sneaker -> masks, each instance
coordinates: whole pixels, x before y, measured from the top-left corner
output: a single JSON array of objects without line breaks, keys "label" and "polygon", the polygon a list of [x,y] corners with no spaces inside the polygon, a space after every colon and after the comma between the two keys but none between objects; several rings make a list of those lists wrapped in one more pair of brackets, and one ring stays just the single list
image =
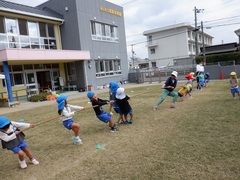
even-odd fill
[{"label": "sneaker", "polygon": [[83,144],[82,140],[78,137],[80,136],[75,137],[74,135],[72,138],[72,139],[75,145],[76,144]]},{"label": "sneaker", "polygon": [[113,133],[118,131],[117,128],[114,127],[110,129],[110,132]]},{"label": "sneaker", "polygon": [[33,158],[30,160],[33,165],[38,165],[39,164],[39,160],[38,162],[35,158]]},{"label": "sneaker", "polygon": [[175,108],[175,104],[173,104],[169,107],[171,108]]},{"label": "sneaker", "polygon": [[118,122],[116,122],[115,121],[114,126],[118,126]]},{"label": "sneaker", "polygon": [[236,98],[237,97],[232,98],[235,100]]},{"label": "sneaker", "polygon": [[21,169],[22,168],[23,169],[27,168],[27,165],[24,159],[23,161],[19,161]]},{"label": "sneaker", "polygon": [[156,111],[157,110],[157,106],[156,105],[153,107],[153,111]]},{"label": "sneaker", "polygon": [[131,118],[128,122],[130,124],[132,124],[133,123]]},{"label": "sneaker", "polygon": [[122,120],[121,124],[126,124],[124,125],[128,124],[127,120],[123,121]]}]

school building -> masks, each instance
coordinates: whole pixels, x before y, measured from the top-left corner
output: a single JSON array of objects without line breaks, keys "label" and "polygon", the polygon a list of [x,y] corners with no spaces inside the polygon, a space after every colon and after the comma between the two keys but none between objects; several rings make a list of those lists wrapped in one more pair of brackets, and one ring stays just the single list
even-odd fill
[{"label": "school building", "polygon": [[123,8],[119,6],[103,0],[50,0],[36,7],[32,7],[1,0],[0,1],[0,74],[5,75],[5,79],[1,80],[0,85],[0,95],[3,97],[8,97],[10,102],[14,101],[14,95],[18,94],[18,96],[25,95],[29,96],[40,93],[48,89],[55,91],[64,89],[71,90],[78,90],[95,89],[109,83],[111,81],[120,81],[127,78],[128,74],[128,67]]}]

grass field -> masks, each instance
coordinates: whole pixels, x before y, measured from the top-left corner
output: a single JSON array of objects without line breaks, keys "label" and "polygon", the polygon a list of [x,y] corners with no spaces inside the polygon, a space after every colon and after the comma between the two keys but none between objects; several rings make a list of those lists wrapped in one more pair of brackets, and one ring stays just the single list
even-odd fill
[{"label": "grass field", "polygon": [[[172,98],[168,97],[159,107],[157,111],[153,111],[152,108],[161,95],[160,84],[156,85],[142,86],[131,88],[125,90],[128,95],[132,96],[130,103],[134,111],[133,125],[119,125],[119,132],[111,133],[109,131],[108,125],[101,122],[97,119],[92,109],[76,113],[73,119],[81,125],[81,129],[80,136],[83,141],[83,145],[73,145],[71,138],[73,133],[65,129],[59,119],[48,122],[26,131],[26,140],[29,144],[29,148],[40,162],[38,166],[32,166],[26,158],[29,167],[24,170],[20,169],[17,156],[10,151],[0,149],[0,175],[1,179],[7,179],[11,180],[18,179],[30,180],[67,179],[71,180],[76,179],[80,180],[103,179],[138,179],[142,180],[157,179],[181,179],[190,180],[194,179],[203,180],[209,179],[236,180],[240,179],[240,100],[233,100],[229,89],[227,80],[211,81],[208,87],[199,92],[194,90],[192,94],[194,99],[187,99],[183,102],[177,101],[175,110],[170,108]],[[25,122],[38,123],[57,116],[57,103],[56,106],[43,107],[9,114],[5,114],[12,120],[17,120],[24,117]],[[90,106],[86,97],[69,101],[69,103],[86,107]],[[97,94],[101,98],[105,99],[108,95],[107,93]],[[105,148],[101,149],[96,149],[97,144],[101,144]],[[110,107],[107,105],[103,108],[108,111]],[[116,113],[113,118],[117,118]]]}]

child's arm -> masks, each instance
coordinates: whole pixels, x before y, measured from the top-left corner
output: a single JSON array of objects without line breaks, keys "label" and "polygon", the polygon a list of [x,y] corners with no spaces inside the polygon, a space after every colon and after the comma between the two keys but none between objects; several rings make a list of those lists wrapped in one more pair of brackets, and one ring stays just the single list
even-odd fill
[{"label": "child's arm", "polygon": [[77,111],[82,110],[85,108],[81,106],[72,105],[68,104],[68,105],[71,109],[72,110],[79,110]]}]

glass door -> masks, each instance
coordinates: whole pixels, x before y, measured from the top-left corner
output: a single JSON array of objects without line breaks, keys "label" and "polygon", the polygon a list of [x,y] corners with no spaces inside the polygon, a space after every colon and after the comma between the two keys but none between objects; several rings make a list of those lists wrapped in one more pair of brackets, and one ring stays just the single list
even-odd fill
[{"label": "glass door", "polygon": [[37,85],[36,74],[33,72],[28,72],[24,74],[26,75],[26,80],[27,94],[29,98],[31,96],[39,93],[38,84]]}]

